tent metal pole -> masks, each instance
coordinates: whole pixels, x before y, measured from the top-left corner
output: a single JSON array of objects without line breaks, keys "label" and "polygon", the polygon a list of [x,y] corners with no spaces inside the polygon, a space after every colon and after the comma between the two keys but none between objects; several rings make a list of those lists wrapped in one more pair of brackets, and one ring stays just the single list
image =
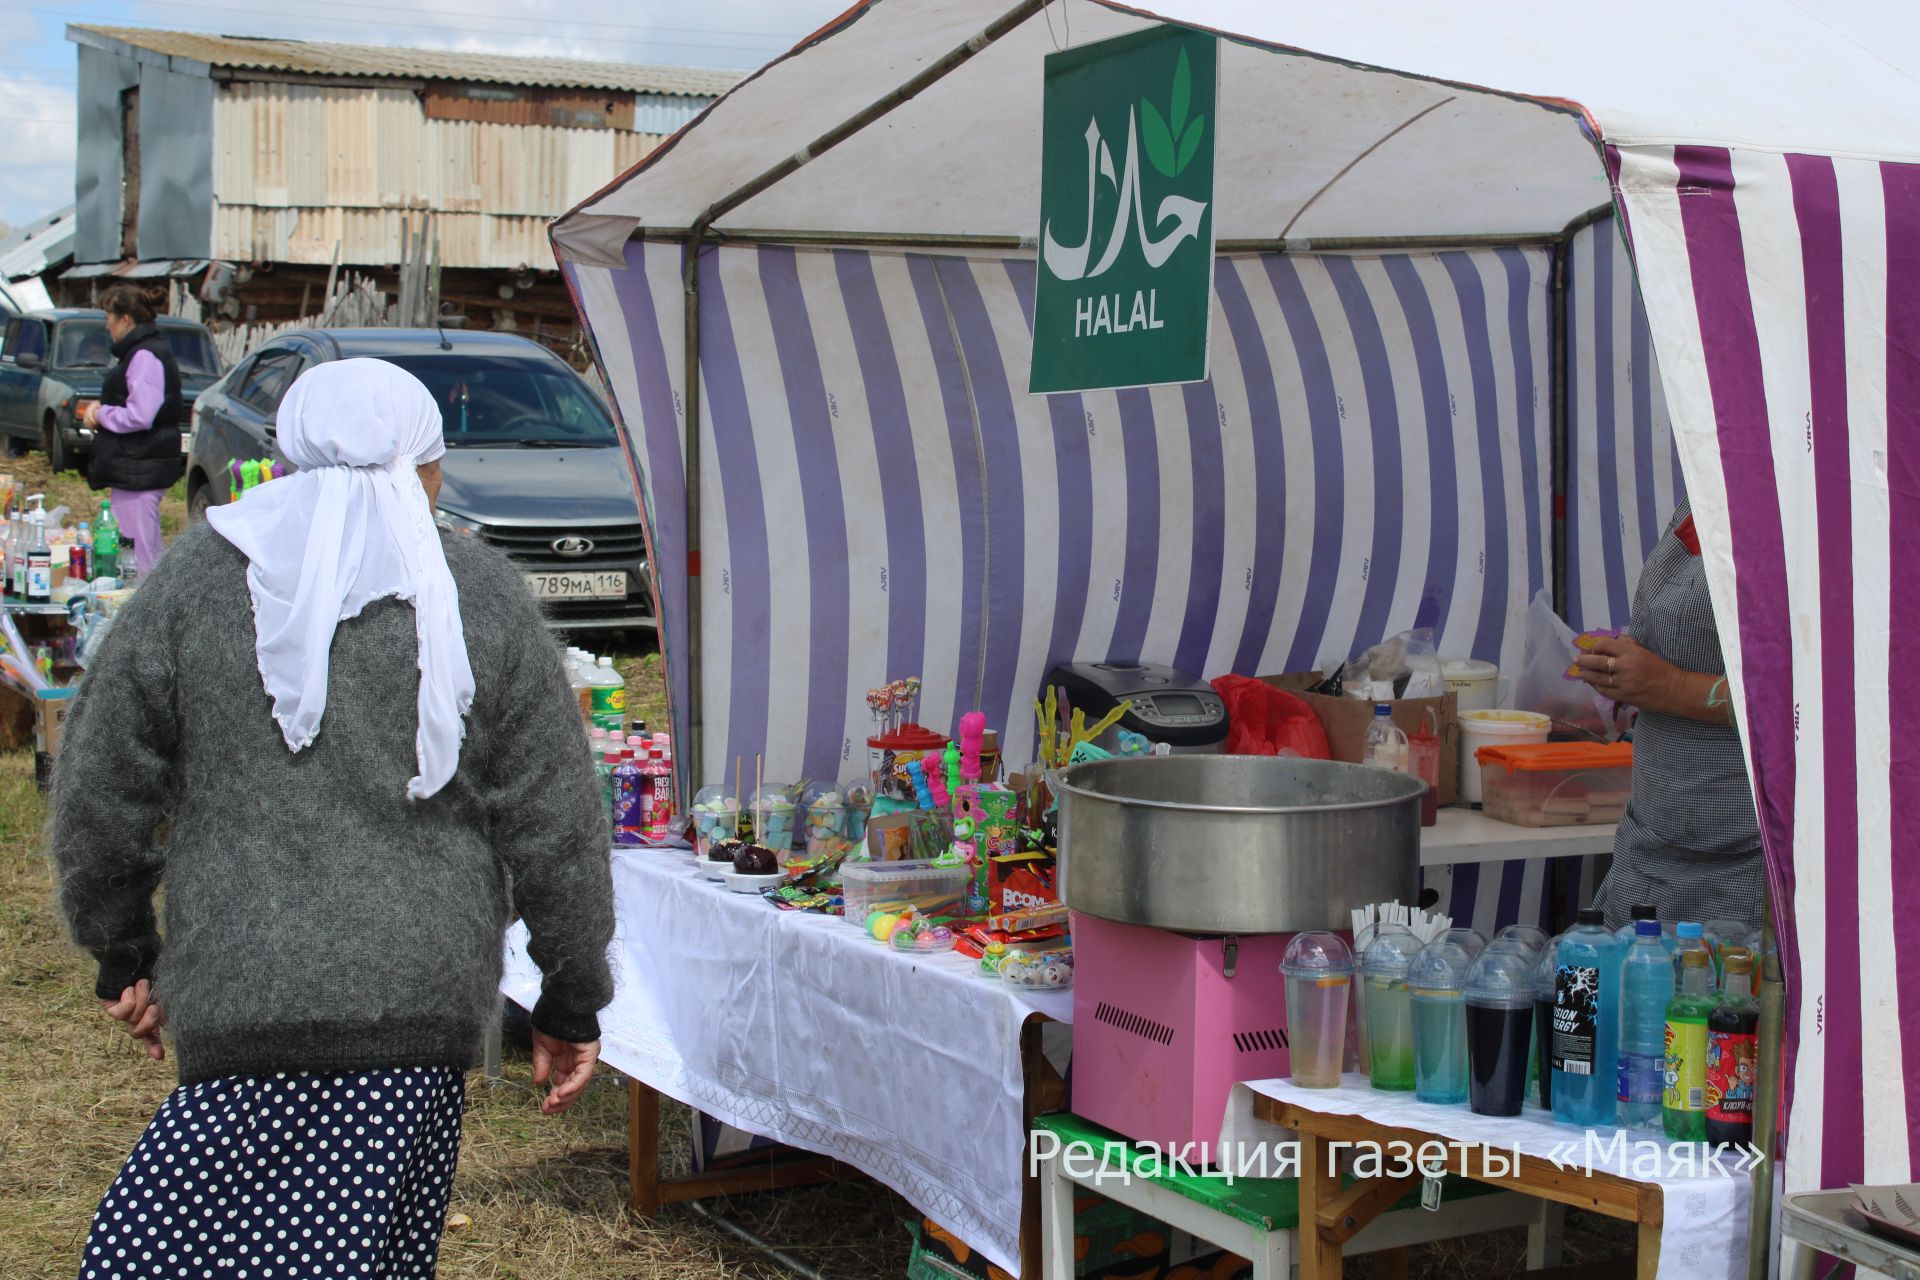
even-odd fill
[{"label": "tent metal pole", "polygon": [[1786,991],[1778,951],[1771,903],[1765,909],[1761,956],[1758,964],[1760,1012],[1757,1043],[1758,1056],[1753,1140],[1765,1156],[1752,1170],[1747,1280],[1765,1280],[1769,1275],[1778,1134],[1783,1080]]},{"label": "tent metal pole", "polygon": [[1569,475],[1568,424],[1568,395],[1569,325],[1567,312],[1571,235],[1554,242],[1551,249],[1550,297],[1550,364],[1552,565],[1552,597],[1554,612],[1563,619],[1567,616],[1568,586],[1566,571],[1566,503]]},{"label": "tent metal pole", "polygon": [[688,744],[683,756],[688,773],[688,795],[706,777],[703,676],[701,537],[702,499],[701,432],[701,390],[698,255],[701,247],[697,241],[687,244],[683,251],[684,432],[687,559]]},{"label": "tent metal pole", "polygon": [[[776,229],[707,230],[703,234],[704,243],[810,245],[857,248],[974,249],[1004,252],[1032,251],[1035,243],[1031,237],[951,233],[868,232]],[[1391,237],[1244,238],[1219,240],[1214,247],[1219,254],[1255,253],[1374,252],[1510,247],[1551,247],[1567,233],[1533,232],[1506,234],[1447,234]],[[690,238],[689,230],[648,228],[636,231],[629,239],[682,244]],[[1575,220],[1575,228],[1586,225],[1585,220]]]}]

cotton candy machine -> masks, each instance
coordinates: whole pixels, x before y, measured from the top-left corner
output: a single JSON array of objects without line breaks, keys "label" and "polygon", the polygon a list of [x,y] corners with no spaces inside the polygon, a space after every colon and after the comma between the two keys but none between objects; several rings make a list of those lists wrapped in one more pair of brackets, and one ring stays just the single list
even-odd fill
[{"label": "cotton candy machine", "polygon": [[1417,891],[1421,784],[1417,779],[1355,765],[1274,757],[1176,756],[1096,761],[1069,769],[1059,790],[1062,901],[1072,909],[1076,961],[1074,1111],[1130,1137],[1171,1146],[1216,1143],[1228,1093],[1238,1081],[1285,1076],[1289,1065],[1281,958],[1293,932],[1317,929],[1345,931],[1353,908],[1395,899],[1412,903]]}]

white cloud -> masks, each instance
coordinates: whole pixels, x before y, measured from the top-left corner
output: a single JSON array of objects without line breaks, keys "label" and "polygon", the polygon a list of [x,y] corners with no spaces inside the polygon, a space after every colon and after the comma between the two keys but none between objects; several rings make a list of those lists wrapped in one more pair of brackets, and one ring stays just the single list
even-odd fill
[{"label": "white cloud", "polygon": [[17,226],[55,211],[72,202],[75,143],[75,106],[72,85],[0,72],[0,132],[7,144],[0,148],[0,218]]}]

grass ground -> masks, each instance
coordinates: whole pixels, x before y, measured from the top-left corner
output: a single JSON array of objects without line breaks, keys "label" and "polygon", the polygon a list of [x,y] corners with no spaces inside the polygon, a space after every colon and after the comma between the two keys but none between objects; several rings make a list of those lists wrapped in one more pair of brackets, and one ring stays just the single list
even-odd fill
[{"label": "grass ground", "polygon": [[[45,804],[33,784],[30,752],[0,752],[0,1279],[62,1280],[73,1275],[95,1205],[173,1082],[171,1064],[150,1064],[92,1000],[91,965],[64,941],[44,852]],[[446,1235],[439,1272],[444,1280],[649,1280],[668,1277],[772,1277],[787,1274],[685,1209],[642,1224],[626,1217],[625,1082],[607,1072],[569,1114],[540,1117],[526,1059],[509,1047],[504,1083],[471,1076],[459,1171],[450,1211],[471,1221]],[[857,1183],[718,1201],[717,1210],[828,1276],[887,1280],[903,1275],[908,1249],[904,1202],[876,1184]],[[1474,1280],[1519,1274],[1524,1256],[1523,1234],[1511,1231],[1415,1251],[1413,1274],[1426,1280]],[[633,715],[664,724],[664,677],[657,652],[630,652],[619,659]],[[77,476],[51,477],[38,455],[0,463],[50,502],[91,518],[98,505]],[[1575,1214],[1569,1224],[1569,1261],[1616,1255],[1625,1236],[1605,1220]],[[689,1114],[673,1103],[662,1109],[670,1173],[687,1168]],[[163,528],[175,533],[186,517],[178,491],[162,506]],[[1348,1273],[1365,1277],[1364,1261]]]}]

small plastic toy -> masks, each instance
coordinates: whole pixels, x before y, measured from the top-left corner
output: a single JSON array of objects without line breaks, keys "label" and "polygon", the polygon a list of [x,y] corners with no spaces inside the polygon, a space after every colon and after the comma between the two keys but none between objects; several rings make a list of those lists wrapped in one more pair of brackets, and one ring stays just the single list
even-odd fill
[{"label": "small plastic toy", "polygon": [[999,977],[1010,986],[1032,990],[1063,990],[1071,987],[1073,982],[1073,963],[1067,953],[1043,953],[1009,952],[998,967]]},{"label": "small plastic toy", "polygon": [[931,778],[922,761],[915,760],[908,763],[906,767],[914,787],[919,808],[929,810],[936,808],[937,800],[931,789]]},{"label": "small plastic toy", "polygon": [[980,970],[986,976],[993,977],[998,976],[1002,965],[1008,954],[1007,948],[1004,943],[996,941],[988,944],[981,955]]},{"label": "small plastic toy", "polygon": [[936,954],[952,950],[955,944],[955,935],[949,927],[924,919],[917,919],[908,924],[897,924],[890,937],[890,944],[894,950],[919,954]]},{"label": "small plastic toy", "polygon": [[973,784],[980,782],[982,774],[981,754],[986,726],[986,716],[983,712],[974,711],[962,716],[959,722],[960,746],[960,778],[964,783]]}]

